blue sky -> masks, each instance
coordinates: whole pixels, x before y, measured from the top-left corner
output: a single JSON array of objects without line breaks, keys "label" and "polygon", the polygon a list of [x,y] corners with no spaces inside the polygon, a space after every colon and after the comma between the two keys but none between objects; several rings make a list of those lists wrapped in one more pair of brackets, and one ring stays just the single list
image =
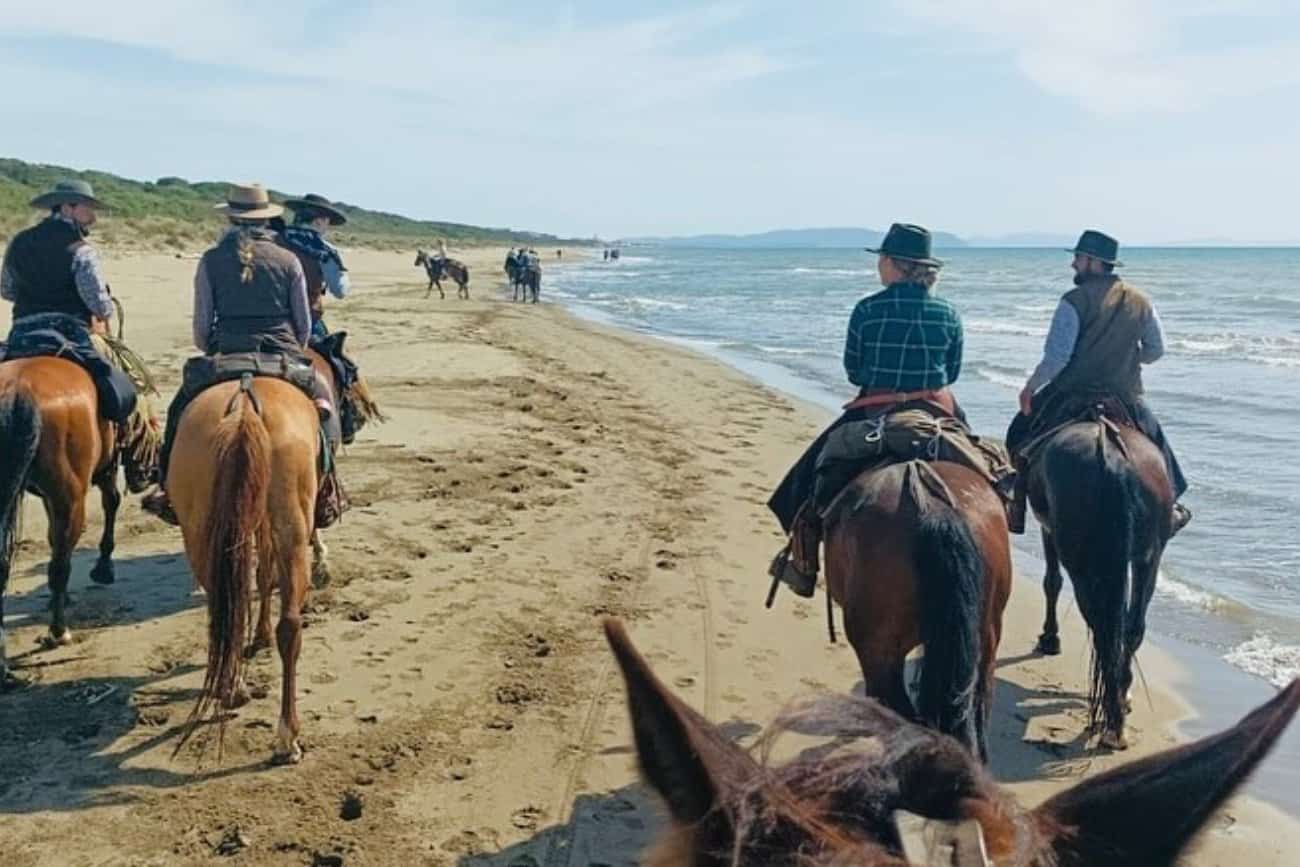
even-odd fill
[{"label": "blue sky", "polygon": [[566,3],[313,0],[273,3],[238,0],[62,0],[0,7],[0,154],[145,178],[250,179],[422,217],[605,237],[914,221],[969,236],[1021,231],[1073,233],[1084,225],[1104,227],[1130,243],[1201,239],[1292,240],[1300,237],[1300,110],[1300,7],[1290,0],[881,0],[874,2]]}]

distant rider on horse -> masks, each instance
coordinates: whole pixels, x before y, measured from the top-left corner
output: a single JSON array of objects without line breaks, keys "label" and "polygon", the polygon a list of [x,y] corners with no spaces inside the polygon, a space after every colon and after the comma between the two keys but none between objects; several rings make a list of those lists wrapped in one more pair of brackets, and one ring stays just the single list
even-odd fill
[{"label": "distant rider on horse", "polygon": [[[1098,230],[1084,230],[1072,252],[1075,287],[1062,297],[1054,314],[1042,358],[1019,395],[1020,411],[1008,429],[1006,445],[1019,462],[1024,446],[1056,426],[1071,421],[1088,404],[1107,397],[1119,400],[1135,425],[1162,450],[1176,501],[1186,491],[1187,482],[1159,423],[1144,398],[1141,367],[1159,360],[1164,355],[1164,335],[1158,312],[1149,297],[1117,276],[1119,242]],[[1019,483],[1010,513],[1011,532],[1023,532],[1026,512],[1025,484]],[[1175,502],[1172,529],[1175,534],[1191,520],[1191,511]]]},{"label": "distant rider on horse", "polygon": [[[931,256],[931,234],[921,226],[894,223],[877,249],[879,279],[886,288],[859,301],[850,318],[843,360],[848,380],[860,389],[858,398],[845,406],[846,411],[816,439],[783,480],[768,504],[791,539],[773,561],[770,573],[802,596],[813,596],[818,570],[818,549],[821,539],[820,510],[826,506],[823,486],[819,459],[835,431],[848,423],[882,418],[904,409],[920,409],[964,428],[965,418],[950,389],[960,374],[963,354],[963,325],[955,305],[932,292],[943,263]],[[1005,466],[994,466],[999,462],[976,459],[972,468],[999,484],[1010,477]]]},{"label": "distant rider on horse", "polygon": [[[87,238],[104,203],[97,199],[90,184],[80,180],[64,180],[30,202],[32,208],[49,210],[46,219],[16,234],[9,243],[0,268],[0,298],[14,303],[11,330],[0,358],[39,354],[57,354],[79,363],[95,381],[102,416],[122,426],[124,445],[128,450],[157,449],[159,424],[137,383],[105,354],[109,324],[114,318],[114,307],[98,254]],[[128,485],[137,492],[147,485],[147,479],[134,479],[128,471]]]},{"label": "distant rider on horse", "polygon": [[[267,223],[284,212],[281,206],[270,202],[265,188],[258,184],[231,186],[224,204],[217,206],[231,224],[216,245],[201,257],[194,280],[193,341],[205,356],[188,361],[182,384],[169,409],[160,467],[160,488],[143,499],[143,508],[175,524],[165,486],[168,461],[183,412],[198,394],[221,379],[221,365],[254,371],[260,375],[279,376],[298,384],[314,401],[322,418],[331,455],[341,438],[328,384],[312,372],[305,354],[312,326],[306,279],[299,257],[284,247]],[[318,494],[317,516],[336,515],[344,506],[331,461]]]}]

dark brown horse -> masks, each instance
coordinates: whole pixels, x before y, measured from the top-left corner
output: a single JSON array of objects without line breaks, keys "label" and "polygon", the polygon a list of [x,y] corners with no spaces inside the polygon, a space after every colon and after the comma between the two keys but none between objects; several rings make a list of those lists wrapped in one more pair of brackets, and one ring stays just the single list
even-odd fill
[{"label": "dark brown horse", "polygon": [[425,298],[429,297],[436,286],[440,294],[440,298],[445,299],[445,293],[440,282],[443,278],[449,277],[456,282],[458,289],[458,298],[466,299],[470,297],[469,288],[470,274],[468,266],[458,260],[432,255],[419,249],[414,264],[424,267],[429,278],[429,285]]},{"label": "dark brown horse", "polygon": [[[826,580],[830,596],[842,606],[847,636],[861,664],[866,692],[903,716],[926,723],[964,743],[976,755],[987,760],[986,728],[992,701],[995,662],[1012,575],[1005,510],[988,482],[971,470],[955,463],[910,461],[862,473],[831,505],[825,519]],[[907,654],[922,643],[926,647],[914,706],[903,675]]]},{"label": "dark brown horse", "polygon": [[1160,450],[1136,429],[1114,426],[1105,420],[1074,423],[1063,428],[1038,447],[1029,471],[1028,498],[1041,524],[1045,561],[1046,618],[1036,649],[1051,656],[1060,652],[1056,605],[1062,585],[1061,564],[1069,571],[1079,608],[1094,640],[1090,695],[1091,722],[1105,748],[1125,748],[1124,730],[1134,657],[1144,638],[1147,607],[1153,594],[1163,551],[1170,535],[1173,492]]},{"label": "dark brown horse", "polygon": [[[786,712],[759,742],[758,757],[736,746],[717,728],[672,694],[654,674],[616,621],[606,621],[605,632],[624,676],[633,731],[643,777],[665,800],[674,826],[644,863],[653,867],[722,867],[726,865],[764,865],[768,867],[907,867],[911,865],[987,864],[1002,867],[1169,867],[1272,748],[1300,707],[1300,679],[1225,732],[1108,771],[1058,794],[1031,811],[1024,810],[990,778],[962,745],[944,735],[916,726],[869,699],[833,697],[799,705]],[[834,744],[807,750],[785,766],[774,766],[766,760],[776,737],[786,730],[835,738]],[[927,855],[926,835],[942,835],[954,824],[978,838],[973,851]],[[924,834],[908,832],[907,813],[924,822]]]},{"label": "dark brown horse", "polygon": [[92,580],[103,585],[114,583],[115,518],[122,498],[117,486],[117,468],[125,465],[128,488],[136,493],[147,486],[157,456],[149,452],[135,453],[125,447],[119,427],[99,416],[95,384],[81,366],[60,357],[38,357],[12,360],[0,364],[0,688],[14,682],[6,663],[3,629],[3,599],[18,539],[18,524],[23,492],[30,492],[41,498],[48,520],[48,539],[51,551],[48,572],[51,618],[47,642],[57,645],[71,642],[66,616],[72,555],[86,525],[85,499],[92,484],[100,489],[104,514],[104,527],[97,561],[89,573]]}]

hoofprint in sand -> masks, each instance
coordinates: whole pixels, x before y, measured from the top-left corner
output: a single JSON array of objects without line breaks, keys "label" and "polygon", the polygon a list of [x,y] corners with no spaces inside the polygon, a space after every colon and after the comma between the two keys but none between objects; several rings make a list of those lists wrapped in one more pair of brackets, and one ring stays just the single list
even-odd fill
[{"label": "hoofprint in sand", "polygon": [[[465,864],[630,864],[661,822],[658,806],[636,780],[622,688],[598,626],[603,615],[620,616],[661,676],[708,717],[745,739],[796,694],[853,688],[859,672],[847,645],[827,645],[820,598],[809,604],[784,595],[774,611],[764,611],[765,565],[780,539],[763,503],[773,483],[813,433],[820,415],[709,360],[676,348],[579,322],[558,308],[500,302],[501,250],[450,251],[471,265],[473,301],[422,299],[427,277],[411,265],[413,253],[350,252],[355,295],[329,306],[328,322],[352,333],[350,345],[392,420],[364,431],[340,462],[355,508],[327,534],[334,584],[309,598],[299,677],[305,760],[296,768],[268,768],[277,710],[278,662],[265,653],[248,670],[255,699],[229,720],[224,761],[198,754],[205,737],[171,761],[171,747],[202,679],[205,625],[176,533],[127,502],[119,518],[118,584],[104,589],[87,582],[97,516],[74,563],[73,646],[34,653],[45,623],[43,516],[28,501],[25,539],[10,583],[9,648],[30,688],[0,697],[0,836],[8,865],[185,863],[236,853],[243,864]],[[1065,624],[1063,656],[1032,658],[1042,607],[1036,581],[1019,581],[1008,608],[991,741],[995,774],[1029,805],[1083,776],[1173,743],[1172,724],[1188,711],[1169,686],[1180,674],[1154,647],[1141,654],[1154,706],[1139,695],[1127,754],[1093,754],[1083,742],[1087,648],[1076,613]],[[193,258],[108,254],[106,268],[128,311],[127,339],[155,364],[169,391],[187,355]],[[1268,806],[1240,797],[1213,823],[1190,864],[1284,865],[1300,843],[1300,824]]]}]

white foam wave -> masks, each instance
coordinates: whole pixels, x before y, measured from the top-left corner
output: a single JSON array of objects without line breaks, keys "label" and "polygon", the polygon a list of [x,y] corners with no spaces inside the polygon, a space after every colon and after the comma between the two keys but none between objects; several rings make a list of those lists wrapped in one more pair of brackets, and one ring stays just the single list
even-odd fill
[{"label": "white foam wave", "polygon": [[976,373],[984,379],[995,384],[1015,389],[1020,389],[1024,384],[1026,375],[1018,376],[1013,374],[986,368],[976,368]]},{"label": "white foam wave", "polygon": [[635,307],[639,307],[655,309],[684,310],[689,309],[689,305],[684,303],[652,298],[648,298],[639,296],[633,296],[628,298],[629,304]]},{"label": "white foam wave", "polygon": [[773,346],[757,344],[754,346],[759,350],[765,353],[774,355],[797,356],[805,356],[814,354],[815,350],[804,348],[797,348]]},{"label": "white foam wave", "polygon": [[1199,608],[1208,612],[1214,612],[1224,607],[1226,600],[1209,592],[1191,586],[1175,579],[1168,577],[1162,569],[1157,580],[1156,592],[1160,595],[1167,597],[1187,606]]},{"label": "white foam wave", "polygon": [[800,274],[816,274],[836,276],[865,276],[869,274],[868,269],[827,268],[805,267],[796,267],[789,269],[789,273]]},{"label": "white foam wave", "polygon": [[1236,667],[1263,678],[1279,688],[1284,687],[1300,674],[1300,646],[1281,644],[1268,635],[1259,634],[1234,648],[1225,655],[1225,660]]}]

